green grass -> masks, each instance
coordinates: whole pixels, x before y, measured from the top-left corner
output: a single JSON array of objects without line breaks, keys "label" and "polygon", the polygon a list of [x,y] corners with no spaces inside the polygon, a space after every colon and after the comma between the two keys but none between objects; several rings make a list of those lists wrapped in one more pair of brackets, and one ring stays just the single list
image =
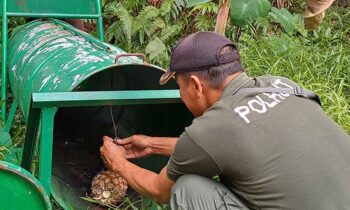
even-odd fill
[{"label": "green grass", "polygon": [[89,197],[82,197],[80,198],[88,202],[96,204],[98,206],[104,206],[106,209],[111,210],[130,210],[128,209],[136,210],[140,209],[147,210],[170,210],[170,206],[166,204],[165,205],[159,204],[148,198],[141,196],[141,198],[137,200],[130,199],[127,197],[120,203],[116,205],[104,205],[97,201]]},{"label": "green grass", "polygon": [[[248,34],[244,34],[241,39],[240,50],[244,65],[248,74],[254,76],[267,74],[283,76],[290,79],[315,92],[320,96],[325,112],[350,134],[350,38],[349,34],[350,26],[350,12],[336,8],[329,13],[327,20],[330,22],[322,24],[321,28],[314,32],[310,32],[308,38],[298,37],[290,37],[284,34],[268,36],[253,37]],[[336,19],[341,19],[342,16],[347,17],[341,21],[333,21]]]}]

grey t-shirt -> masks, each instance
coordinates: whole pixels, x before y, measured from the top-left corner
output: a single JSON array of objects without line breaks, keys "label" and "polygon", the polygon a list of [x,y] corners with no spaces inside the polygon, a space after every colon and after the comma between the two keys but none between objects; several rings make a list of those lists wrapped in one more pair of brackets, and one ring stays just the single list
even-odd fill
[{"label": "grey t-shirt", "polygon": [[209,177],[219,175],[221,180],[252,209],[350,209],[350,138],[348,134],[327,116],[322,109],[315,101],[288,94],[267,93],[253,94],[233,94],[243,87],[259,87],[288,88],[295,86],[295,83],[282,77],[266,76],[250,78],[243,72],[229,84],[218,102],[205,112],[202,116],[195,119],[191,126],[187,127],[177,143],[167,167],[167,174],[170,179],[175,180],[181,175],[190,174],[197,174]]}]

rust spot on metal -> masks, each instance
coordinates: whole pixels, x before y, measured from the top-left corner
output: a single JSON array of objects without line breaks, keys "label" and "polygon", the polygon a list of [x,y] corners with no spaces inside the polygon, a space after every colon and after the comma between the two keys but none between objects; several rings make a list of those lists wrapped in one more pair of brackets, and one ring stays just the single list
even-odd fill
[{"label": "rust spot on metal", "polygon": [[143,62],[144,65],[148,67],[152,67],[152,65],[151,64],[147,62]]},{"label": "rust spot on metal", "polygon": [[60,35],[74,35],[72,33],[68,31],[60,30],[61,31],[56,31],[55,34]]},{"label": "rust spot on metal", "polygon": [[0,169],[6,169],[6,166],[4,165],[0,165]]},{"label": "rust spot on metal", "polygon": [[45,23],[45,24],[40,25],[40,28],[45,29],[50,29],[59,28],[59,27],[53,24],[49,23]]},{"label": "rust spot on metal", "polygon": [[23,0],[16,0],[16,3],[17,5],[22,7],[26,5],[25,3],[27,3]]},{"label": "rust spot on metal", "polygon": [[39,37],[38,40],[37,44],[41,44],[41,43],[46,41],[49,40],[50,40],[54,38],[50,35],[46,35],[46,36]]},{"label": "rust spot on metal", "polygon": [[37,186],[39,190],[42,194],[46,195],[46,191],[42,188],[43,187]]}]

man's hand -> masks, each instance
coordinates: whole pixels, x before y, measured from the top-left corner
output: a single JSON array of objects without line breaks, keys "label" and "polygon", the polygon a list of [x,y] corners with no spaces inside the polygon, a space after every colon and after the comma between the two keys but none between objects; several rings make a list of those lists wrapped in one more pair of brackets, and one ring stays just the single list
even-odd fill
[{"label": "man's hand", "polygon": [[118,139],[117,142],[119,145],[123,146],[126,152],[125,156],[127,159],[138,158],[144,157],[152,154],[152,148],[150,145],[150,139],[151,137],[143,135],[133,135],[133,136],[123,139]]},{"label": "man's hand", "polygon": [[[126,160],[126,151],[123,147],[137,148],[137,150],[142,151],[147,150],[143,148],[151,147],[148,143],[147,136],[138,135],[127,138],[125,142],[124,147],[116,145],[111,138],[107,137],[103,137],[104,144],[100,149],[102,158],[105,163],[106,167],[123,177],[132,188],[143,195],[150,197],[159,202],[164,203],[169,203],[170,193],[171,189],[175,182],[169,179],[167,175],[167,167],[165,166],[159,174],[153,172],[142,168]],[[165,146],[168,151],[177,140],[176,138],[153,137],[151,141],[162,142],[161,146]],[[121,140],[116,142],[119,144],[125,140]],[[164,140],[169,143],[163,144]],[[148,154],[147,152],[138,154]],[[132,156],[134,153],[128,156]]]},{"label": "man's hand", "polygon": [[123,167],[119,164],[121,164],[125,162],[126,154],[125,149],[121,146],[119,146],[114,143],[112,138],[105,136],[103,138],[103,145],[100,149],[102,159],[105,164],[106,167],[114,171],[116,171],[121,170],[119,169]]}]

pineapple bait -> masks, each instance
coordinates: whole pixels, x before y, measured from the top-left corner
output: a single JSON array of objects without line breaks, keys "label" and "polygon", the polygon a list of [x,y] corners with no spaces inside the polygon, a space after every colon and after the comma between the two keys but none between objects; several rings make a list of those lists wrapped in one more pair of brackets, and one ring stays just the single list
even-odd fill
[{"label": "pineapple bait", "polygon": [[[112,205],[112,206],[116,205],[121,202],[124,198],[126,194],[128,187],[128,185],[125,179],[124,179],[118,174],[110,170],[106,170],[99,173],[95,175],[92,182],[91,193],[91,197],[95,200],[104,205]],[[116,139],[120,139],[116,136],[113,141],[116,145],[117,143]],[[105,161],[103,157],[102,159],[105,164]],[[115,127],[115,135],[116,133],[116,125]],[[111,116],[114,117],[113,116],[111,111]],[[113,118],[113,124],[115,124]]]},{"label": "pineapple bait", "polygon": [[115,205],[121,202],[124,198],[126,194],[128,187],[127,182],[120,176],[114,172],[107,170],[108,171],[103,171],[99,173],[93,178],[91,190],[91,197],[95,200],[102,204],[107,205]]}]

